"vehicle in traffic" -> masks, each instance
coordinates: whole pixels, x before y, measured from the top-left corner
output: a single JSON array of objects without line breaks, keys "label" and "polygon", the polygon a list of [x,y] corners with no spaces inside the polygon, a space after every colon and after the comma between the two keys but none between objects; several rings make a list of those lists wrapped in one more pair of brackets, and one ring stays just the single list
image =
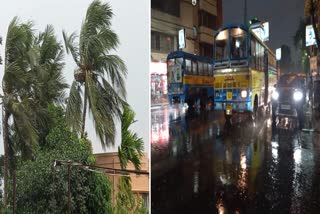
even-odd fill
[{"label": "vehicle in traffic", "polygon": [[304,119],[304,106],[306,102],[307,87],[306,86],[306,74],[283,74],[279,79],[275,87],[276,89],[272,95],[272,118],[273,122],[277,122],[279,124],[284,128],[290,128],[290,127],[294,128],[298,127],[297,122],[302,128]]},{"label": "vehicle in traffic", "polygon": [[189,107],[193,107],[196,103],[204,107],[209,103],[213,103],[214,95],[214,90],[213,85],[214,81],[213,72],[213,60],[208,58],[196,55],[181,51],[175,51],[170,53],[167,57],[167,71],[168,91],[169,103],[171,104],[178,103],[182,104],[187,103]]},{"label": "vehicle in traffic", "polygon": [[215,93],[214,100],[214,108],[217,110],[223,110],[228,121],[235,112],[241,112],[249,113],[252,119],[257,119],[259,108],[270,108],[271,98],[273,87],[277,80],[277,68],[275,55],[267,45],[261,40],[260,40],[252,30],[243,24],[228,24],[216,31],[214,35],[214,75],[215,79],[214,84]]}]

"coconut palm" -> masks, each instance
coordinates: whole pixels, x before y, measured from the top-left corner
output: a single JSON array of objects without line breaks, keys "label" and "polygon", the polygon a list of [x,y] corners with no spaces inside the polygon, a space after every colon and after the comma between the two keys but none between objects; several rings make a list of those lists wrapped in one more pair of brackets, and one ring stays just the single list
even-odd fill
[{"label": "coconut palm", "polygon": [[118,37],[115,32],[111,29],[111,19],[113,15],[112,11],[108,3],[102,3],[96,0],[91,3],[87,10],[85,18],[82,24],[78,43],[74,42],[78,38],[75,32],[69,36],[63,31],[63,35],[67,52],[71,54],[77,66],[74,73],[75,78],[71,87],[66,110],[66,118],[71,128],[83,137],[84,135],[87,109],[92,117],[96,133],[101,141],[103,147],[114,144],[115,132],[115,119],[120,118],[122,106],[123,106],[126,93],[124,79],[126,76],[126,67],[121,58],[116,55],[112,55],[111,52],[116,50],[119,43]]},{"label": "coconut palm", "polygon": [[85,19],[82,24],[78,44],[74,43],[77,37],[75,33],[68,36],[63,32],[64,39],[67,52],[71,54],[77,66],[74,75],[75,78],[71,87],[66,112],[66,119],[73,130],[84,136],[87,109],[91,113],[95,127],[96,132],[100,139],[103,147],[113,144],[115,135],[115,118],[119,118],[126,93],[124,79],[126,75],[126,67],[123,61],[116,55],[109,54],[116,49],[119,43],[118,37],[111,28],[111,19],[113,14],[108,3],[103,4],[99,1],[93,1],[88,8]]},{"label": "coconut palm", "polygon": [[63,51],[63,47],[61,43],[57,41],[53,26],[47,25],[44,32],[40,33],[38,37],[36,37],[34,46],[37,52],[37,56],[36,65],[32,69],[33,74],[36,79],[32,85],[34,94],[34,99],[37,100],[41,108],[37,108],[42,111],[37,112],[38,118],[37,124],[37,128],[39,135],[39,143],[41,144],[45,142],[45,138],[49,131],[50,127],[48,127],[48,124],[53,124],[49,121],[47,110],[48,105],[52,103],[58,104],[62,104],[64,100],[65,96],[65,89],[69,87],[65,82],[62,72],[64,65],[63,58],[64,56]]},{"label": "coconut palm", "polygon": [[32,123],[33,119],[29,118],[30,114],[29,109],[32,104],[29,99],[29,97],[21,97],[18,92],[26,91],[26,86],[31,83],[32,76],[28,71],[29,67],[30,67],[27,59],[29,58],[28,54],[31,48],[33,39],[32,24],[31,22],[24,24],[19,24],[16,16],[11,22],[8,29],[5,48],[5,65],[3,81],[3,95],[2,99],[3,105],[3,132],[4,154],[5,157],[4,162],[4,206],[7,206],[8,169],[9,165],[9,119],[12,115],[17,125],[16,129],[21,131],[21,133],[27,133],[28,140],[36,143],[37,137],[35,129]]},{"label": "coconut palm", "polygon": [[[63,89],[67,87],[62,76],[63,61],[62,63],[63,54],[62,45],[56,39],[52,26],[47,26],[46,30],[37,37],[34,36],[32,23],[22,24],[19,23],[16,16],[10,24],[8,30],[5,55],[5,71],[3,79],[3,126],[5,154],[4,173],[4,205],[7,206],[7,183],[9,168],[10,164],[10,171],[13,176],[13,181],[15,181],[15,156],[18,151],[22,158],[28,158],[32,157],[32,148],[37,143],[42,130],[46,123],[46,110],[48,104],[54,102],[59,103],[64,94]],[[15,212],[15,182],[13,182],[13,207]]]}]

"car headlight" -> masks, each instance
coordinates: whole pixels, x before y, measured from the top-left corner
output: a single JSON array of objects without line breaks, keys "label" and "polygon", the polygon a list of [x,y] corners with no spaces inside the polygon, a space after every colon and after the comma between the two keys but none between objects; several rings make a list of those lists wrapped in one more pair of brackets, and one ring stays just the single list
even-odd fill
[{"label": "car headlight", "polygon": [[241,98],[247,98],[248,94],[247,90],[242,90],[240,96],[241,94]]},{"label": "car headlight", "polygon": [[300,101],[303,97],[303,93],[300,91],[295,91],[293,95],[294,100],[296,101]]},{"label": "car headlight", "polygon": [[278,91],[274,91],[272,94],[272,98],[275,100],[277,100],[279,97],[279,92]]}]

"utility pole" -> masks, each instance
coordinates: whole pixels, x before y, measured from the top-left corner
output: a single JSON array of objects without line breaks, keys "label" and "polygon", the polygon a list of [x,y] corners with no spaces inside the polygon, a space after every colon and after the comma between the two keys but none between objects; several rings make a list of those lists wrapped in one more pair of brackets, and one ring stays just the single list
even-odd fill
[{"label": "utility pole", "polygon": [[71,214],[71,197],[70,182],[70,169],[71,165],[68,165],[68,214]]},{"label": "utility pole", "polygon": [[247,0],[244,0],[244,23],[243,21],[244,25],[247,25]]}]

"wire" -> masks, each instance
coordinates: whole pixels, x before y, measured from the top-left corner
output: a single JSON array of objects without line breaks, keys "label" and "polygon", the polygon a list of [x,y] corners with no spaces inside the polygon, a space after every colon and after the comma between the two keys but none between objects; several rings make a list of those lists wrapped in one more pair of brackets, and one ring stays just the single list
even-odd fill
[{"label": "wire", "polygon": [[[145,175],[149,175],[149,172],[148,172],[144,170],[143,171],[139,170],[118,169],[116,168],[105,167],[94,165],[89,165],[78,162],[76,162],[69,160],[68,161],[64,160],[54,160],[54,167],[58,165],[59,164],[63,165],[78,166],[86,170],[91,171],[100,172],[101,174],[101,171],[93,170],[96,169],[101,169],[105,171],[104,173],[115,174],[127,175],[130,174]],[[95,169],[92,169],[93,168]]]}]

